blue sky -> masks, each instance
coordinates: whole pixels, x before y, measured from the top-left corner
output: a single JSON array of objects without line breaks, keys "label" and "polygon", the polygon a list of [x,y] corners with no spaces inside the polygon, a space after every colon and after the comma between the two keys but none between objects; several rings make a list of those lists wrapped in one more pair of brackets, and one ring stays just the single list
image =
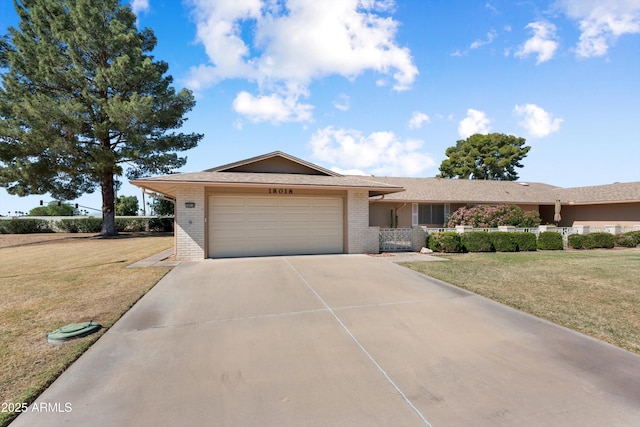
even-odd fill
[{"label": "blue sky", "polygon": [[[394,176],[436,176],[446,148],[474,133],[500,132],[525,137],[532,148],[519,171],[520,180],[570,187],[640,180],[640,0],[449,1],[439,0],[243,0],[132,0],[141,27],[152,27],[159,41],[154,56],[167,62],[177,88],[187,87],[195,91],[197,102],[183,131],[204,133],[200,146],[186,153],[188,160],[182,171],[197,171],[272,151],[280,150],[339,172]],[[0,188],[0,214],[31,209],[48,196],[13,197]],[[10,2],[0,3],[0,33],[18,22]],[[99,192],[79,199],[80,205],[101,208]],[[140,190],[126,183],[119,194],[140,196]]]}]

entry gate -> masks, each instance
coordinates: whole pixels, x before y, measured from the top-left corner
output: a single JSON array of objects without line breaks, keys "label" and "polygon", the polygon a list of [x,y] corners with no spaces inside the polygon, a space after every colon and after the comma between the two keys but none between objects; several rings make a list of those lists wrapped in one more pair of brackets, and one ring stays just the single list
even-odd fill
[{"label": "entry gate", "polygon": [[379,247],[381,252],[391,252],[412,251],[412,228],[379,228]]}]

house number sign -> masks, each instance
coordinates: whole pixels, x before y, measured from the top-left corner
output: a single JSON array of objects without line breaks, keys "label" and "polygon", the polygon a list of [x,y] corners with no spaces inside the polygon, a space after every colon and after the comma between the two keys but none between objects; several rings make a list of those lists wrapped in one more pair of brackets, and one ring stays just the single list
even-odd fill
[{"label": "house number sign", "polygon": [[289,194],[293,194],[293,189],[289,188],[269,188],[268,190],[268,194],[281,195]]}]

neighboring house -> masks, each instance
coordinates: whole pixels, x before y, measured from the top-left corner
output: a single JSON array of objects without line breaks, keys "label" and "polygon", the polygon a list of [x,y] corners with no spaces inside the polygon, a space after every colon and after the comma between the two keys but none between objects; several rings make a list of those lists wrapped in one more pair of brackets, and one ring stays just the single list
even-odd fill
[{"label": "neighboring house", "polygon": [[345,176],[281,152],[274,152],[199,172],[177,174],[133,180],[133,184],[146,190],[163,194],[176,200],[176,258],[189,259],[297,254],[350,253],[378,252],[378,227],[409,227],[417,225],[442,227],[450,213],[467,204],[516,204],[527,210],[538,210],[544,223],[552,223],[557,199],[561,201],[561,226],[584,225],[640,225],[640,182],[568,189],[537,183],[421,178],[400,178],[357,176]]},{"label": "neighboring house", "polygon": [[591,187],[563,188],[541,183],[530,183],[515,181],[496,181],[424,178],[371,177],[376,181],[403,187],[405,191],[379,197],[372,201],[370,211],[370,224],[385,227],[390,227],[397,214],[397,227],[408,227],[419,225],[430,227],[442,227],[446,224],[449,214],[461,207],[469,205],[494,205],[512,204],[517,205],[526,211],[534,210],[539,212],[543,224],[553,224],[556,200],[560,200],[561,210],[561,220],[558,225],[562,227],[585,225],[596,227],[607,225],[631,226],[640,224],[640,182],[611,184]]},{"label": "neighboring house", "polygon": [[[562,220],[560,225],[567,226],[588,225],[594,227],[609,225],[631,226],[640,225],[640,182],[631,182],[629,183],[617,183],[605,185],[561,189],[560,194],[562,205]],[[553,216],[553,206],[550,212]]]}]

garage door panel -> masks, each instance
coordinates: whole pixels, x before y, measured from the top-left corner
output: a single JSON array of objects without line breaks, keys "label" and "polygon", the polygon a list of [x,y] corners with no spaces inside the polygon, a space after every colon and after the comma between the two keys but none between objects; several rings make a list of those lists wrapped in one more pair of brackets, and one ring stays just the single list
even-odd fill
[{"label": "garage door panel", "polygon": [[220,257],[305,254],[343,253],[343,199],[327,197],[267,197],[234,195],[232,196],[209,196],[209,257]]}]

